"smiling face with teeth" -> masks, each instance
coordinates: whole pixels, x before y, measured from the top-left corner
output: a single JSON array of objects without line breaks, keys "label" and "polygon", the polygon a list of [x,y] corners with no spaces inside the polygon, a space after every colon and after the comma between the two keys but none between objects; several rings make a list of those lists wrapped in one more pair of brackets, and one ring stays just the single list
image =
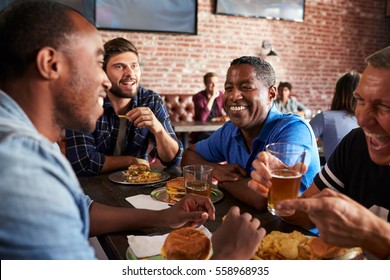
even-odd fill
[{"label": "smiling face with teeth", "polygon": [[372,160],[379,165],[388,165],[390,162],[390,81],[390,69],[378,68],[368,65],[364,71],[354,95],[357,101],[357,105],[355,111],[359,126],[361,126],[365,133],[369,154]]},{"label": "smiling face with teeth", "polygon": [[259,133],[264,122],[272,105],[273,100],[276,94],[276,89],[273,85],[269,88],[263,85],[256,75],[256,71],[254,67],[248,64],[238,64],[236,65],[232,65],[228,70],[225,85],[225,93],[223,99],[225,110],[233,124],[243,131],[250,131],[251,134],[257,134]]},{"label": "smiling face with teeth", "polygon": [[124,98],[133,98],[137,94],[141,76],[141,72],[138,57],[135,53],[128,51],[121,53],[117,54],[110,57],[107,63],[106,70],[107,75],[111,82],[112,86],[110,92],[117,97]]}]

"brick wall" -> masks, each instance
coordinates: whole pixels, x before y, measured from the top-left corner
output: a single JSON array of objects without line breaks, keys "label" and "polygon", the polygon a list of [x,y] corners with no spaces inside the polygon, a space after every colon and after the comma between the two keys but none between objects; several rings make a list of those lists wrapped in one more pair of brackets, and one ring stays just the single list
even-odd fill
[{"label": "brick wall", "polygon": [[260,55],[262,40],[268,40],[274,45],[274,51],[279,55],[265,58],[275,67],[277,81],[288,81],[292,83],[294,93],[300,101],[314,110],[325,110],[329,107],[337,79],[345,72],[351,69],[362,71],[364,67],[364,57],[390,44],[390,18],[385,17],[385,0],[306,0],[304,22],[297,22],[227,16],[214,14],[214,0],[198,0],[198,35],[133,32],[101,31],[104,41],[117,37],[124,37],[132,41],[139,50],[143,67],[142,78],[142,85],[160,93],[171,94],[190,94],[203,89],[203,74],[209,71],[217,72],[220,76],[221,90],[230,60],[243,55]]}]

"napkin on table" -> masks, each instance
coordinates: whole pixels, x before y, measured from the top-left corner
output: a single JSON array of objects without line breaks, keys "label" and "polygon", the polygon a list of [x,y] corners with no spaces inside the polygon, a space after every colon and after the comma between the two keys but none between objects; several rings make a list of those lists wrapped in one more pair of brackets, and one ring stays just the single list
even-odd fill
[{"label": "napkin on table", "polygon": [[149,195],[139,194],[140,195],[130,196],[132,197],[127,197],[126,200],[136,208],[140,209],[161,210],[165,209],[170,207],[169,204],[164,202],[158,201],[154,199]]}]

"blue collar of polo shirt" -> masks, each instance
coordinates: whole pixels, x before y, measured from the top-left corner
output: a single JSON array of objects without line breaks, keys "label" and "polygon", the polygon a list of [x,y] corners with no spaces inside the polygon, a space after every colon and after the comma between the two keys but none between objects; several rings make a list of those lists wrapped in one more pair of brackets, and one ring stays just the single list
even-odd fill
[{"label": "blue collar of polo shirt", "polygon": [[[258,142],[265,142],[274,125],[274,120],[276,120],[280,118],[283,114],[277,110],[273,103],[268,113],[267,117],[259,134],[254,140],[253,142],[254,144]],[[237,143],[246,147],[246,143],[243,137],[240,129],[234,126],[234,130],[232,134],[233,137]]]},{"label": "blue collar of polo shirt", "polygon": [[267,117],[261,130],[260,133],[256,138],[257,140],[265,142],[273,128],[275,123],[274,122],[275,120],[280,119],[283,114],[279,111],[276,108],[274,104],[273,103],[270,110],[268,113]]},{"label": "blue collar of polo shirt", "polygon": [[[273,121],[278,119],[284,114],[279,111],[278,111],[274,105],[273,103],[268,113],[267,117],[264,123],[259,135],[254,139],[256,139],[264,141],[267,139],[268,135],[271,131],[272,130],[274,125]],[[242,135],[241,132],[239,128],[235,127],[232,136],[236,139],[241,137],[242,139]]]}]

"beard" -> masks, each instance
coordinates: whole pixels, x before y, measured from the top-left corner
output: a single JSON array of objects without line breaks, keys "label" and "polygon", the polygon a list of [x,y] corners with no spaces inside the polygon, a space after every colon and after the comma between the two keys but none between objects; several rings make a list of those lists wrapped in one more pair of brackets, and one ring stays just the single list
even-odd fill
[{"label": "beard", "polygon": [[135,91],[134,92],[130,92],[126,93],[119,87],[116,85],[112,84],[110,91],[114,96],[121,98],[133,98],[138,92],[139,87],[137,86]]}]

